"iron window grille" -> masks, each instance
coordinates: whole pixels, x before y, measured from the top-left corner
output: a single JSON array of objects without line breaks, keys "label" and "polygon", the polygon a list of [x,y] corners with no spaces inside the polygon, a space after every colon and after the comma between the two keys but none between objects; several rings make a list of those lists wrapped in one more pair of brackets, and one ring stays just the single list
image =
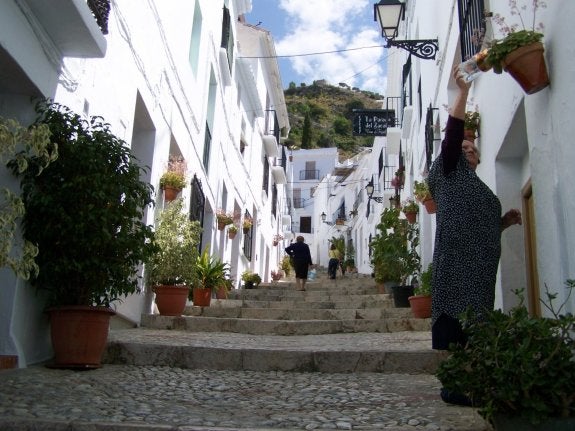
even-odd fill
[{"label": "iron window grille", "polygon": [[460,29],[460,37],[461,55],[462,61],[465,61],[481,50],[482,41],[486,31],[485,9],[484,0],[458,0],[459,21]]}]

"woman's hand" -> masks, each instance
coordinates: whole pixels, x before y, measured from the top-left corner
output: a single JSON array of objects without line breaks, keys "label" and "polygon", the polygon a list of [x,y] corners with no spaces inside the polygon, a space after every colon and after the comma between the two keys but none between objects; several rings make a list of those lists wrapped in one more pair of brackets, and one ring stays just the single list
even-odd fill
[{"label": "woman's hand", "polygon": [[522,223],[522,219],[521,212],[517,209],[511,209],[505,213],[502,218],[501,221],[502,230],[503,230],[515,224],[517,224],[521,225]]}]

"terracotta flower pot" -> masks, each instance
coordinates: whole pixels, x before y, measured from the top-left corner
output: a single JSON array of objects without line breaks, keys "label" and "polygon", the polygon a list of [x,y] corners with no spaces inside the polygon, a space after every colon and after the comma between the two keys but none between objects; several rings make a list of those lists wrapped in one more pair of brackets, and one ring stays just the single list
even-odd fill
[{"label": "terracotta flower pot", "polygon": [[79,306],[67,306],[48,310],[50,317],[52,346],[55,354],[54,363],[49,367],[86,369],[99,368],[101,364],[101,359],[106,346],[109,328],[110,319],[115,313],[112,309],[105,307]]},{"label": "terracotta flower pot", "polygon": [[186,286],[163,285],[153,286],[153,290],[156,295],[155,301],[161,315],[172,316],[181,316],[184,312],[189,293],[189,288]]},{"label": "terracotta flower pot", "polygon": [[411,296],[408,298],[411,308],[414,317],[419,318],[427,318],[431,317],[431,296],[427,295],[419,295],[415,296]]},{"label": "terracotta flower pot", "polygon": [[217,223],[218,229],[219,230],[221,231],[225,229],[226,225],[226,223],[222,221],[219,221],[218,219]]},{"label": "terracotta flower pot", "polygon": [[412,224],[416,222],[417,214],[417,212],[405,212],[406,220],[407,218],[408,222]]},{"label": "terracotta flower pot", "polygon": [[170,202],[176,199],[178,195],[181,190],[170,186],[164,186],[163,191],[164,189],[164,198],[166,202]]},{"label": "terracotta flower pot", "polygon": [[476,138],[476,132],[473,130],[468,129],[464,129],[464,140],[468,140],[469,141],[474,142]]},{"label": "terracotta flower pot", "polygon": [[211,289],[207,288],[208,289],[198,288],[193,288],[193,302],[194,306],[200,306],[205,307],[210,306],[212,293]]},{"label": "terracotta flower pot", "polygon": [[423,203],[425,207],[428,214],[435,214],[437,209],[434,199],[428,199],[423,202]]},{"label": "terracotta flower pot", "polygon": [[228,231],[228,238],[230,239],[234,239],[237,234],[237,231]]},{"label": "terracotta flower pot", "polygon": [[502,63],[503,68],[515,79],[527,94],[533,94],[541,90],[550,84],[544,57],[544,48],[542,43],[537,42],[532,44],[521,47],[506,56]]}]

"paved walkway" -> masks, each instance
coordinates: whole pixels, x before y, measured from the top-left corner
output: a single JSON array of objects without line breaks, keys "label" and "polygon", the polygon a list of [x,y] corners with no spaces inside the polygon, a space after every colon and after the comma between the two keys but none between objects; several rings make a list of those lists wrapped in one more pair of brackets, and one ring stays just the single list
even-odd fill
[{"label": "paved walkway", "polygon": [[[100,369],[88,371],[57,370],[39,366],[18,370],[0,371],[0,430],[25,431],[127,431],[142,430],[175,431],[240,430],[435,430],[486,431],[490,429],[474,409],[447,405],[438,398],[440,384],[434,376],[427,374],[348,373],[317,373],[211,370],[129,365],[105,365]],[[339,347],[347,349],[362,348],[378,334],[357,337],[352,334],[338,334]],[[230,344],[239,343],[237,334],[228,334]],[[182,334],[172,331],[175,342],[181,342]],[[316,343],[327,343],[327,337],[319,336]],[[297,348],[297,338],[292,338],[290,348]],[[427,340],[413,340],[415,344],[428,344]],[[170,337],[169,331],[164,331],[163,338]],[[217,334],[220,339],[227,335]]]}]

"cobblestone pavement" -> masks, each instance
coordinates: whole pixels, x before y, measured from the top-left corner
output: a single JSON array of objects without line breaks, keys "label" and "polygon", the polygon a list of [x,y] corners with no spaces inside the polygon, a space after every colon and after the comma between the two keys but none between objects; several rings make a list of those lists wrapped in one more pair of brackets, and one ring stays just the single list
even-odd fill
[{"label": "cobblestone pavement", "polygon": [[0,430],[85,431],[123,431],[144,430],[173,431],[228,430],[449,430],[486,431],[490,429],[474,409],[444,404],[438,396],[440,385],[434,376],[422,374],[415,375],[366,373],[333,374],[311,373],[189,370],[176,368],[105,365],[99,369],[88,371],[56,370],[39,365],[24,369],[0,371]]}]

